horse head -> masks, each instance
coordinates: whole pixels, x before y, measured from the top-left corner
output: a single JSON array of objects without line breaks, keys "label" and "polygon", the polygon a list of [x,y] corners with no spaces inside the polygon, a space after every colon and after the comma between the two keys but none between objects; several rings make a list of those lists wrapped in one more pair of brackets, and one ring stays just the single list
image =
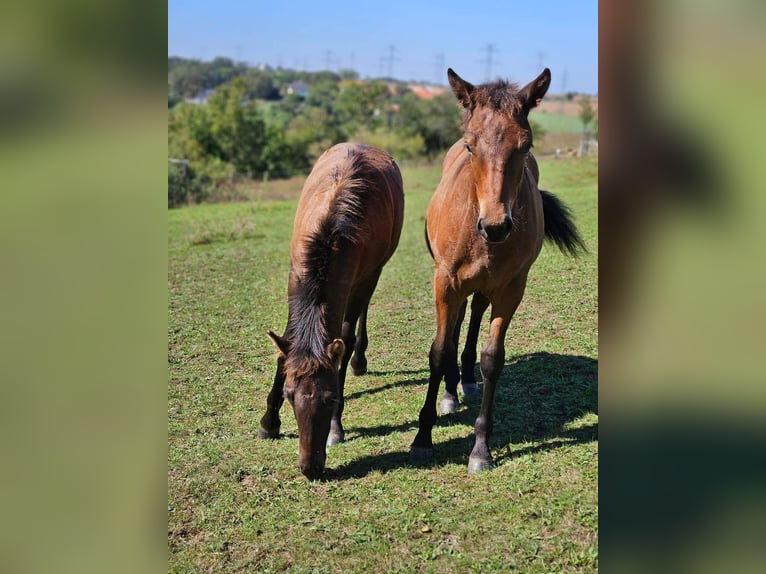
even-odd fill
[{"label": "horse head", "polygon": [[501,81],[476,86],[464,80],[450,68],[448,72],[448,79],[453,92],[465,110],[462,126],[465,153],[469,154],[479,209],[476,230],[487,243],[503,243],[510,235],[513,224],[513,207],[521,185],[528,153],[532,145],[532,134],[528,120],[528,112],[539,104],[549,87],[551,79],[550,69],[546,68],[537,78],[520,90],[513,84]]},{"label": "horse head", "polygon": [[296,350],[292,349],[288,340],[269,331],[269,336],[285,360],[285,373],[284,396],[293,408],[299,431],[299,469],[310,481],[320,477],[324,470],[326,458],[326,445],[330,430],[332,415],[339,398],[338,391],[339,376],[338,371],[345,349],[342,339],[334,339],[326,348],[326,357],[320,361],[304,357]]}]

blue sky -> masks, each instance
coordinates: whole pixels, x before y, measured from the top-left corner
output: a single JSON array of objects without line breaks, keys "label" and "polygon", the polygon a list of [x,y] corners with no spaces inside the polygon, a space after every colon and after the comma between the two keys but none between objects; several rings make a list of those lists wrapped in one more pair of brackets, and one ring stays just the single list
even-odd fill
[{"label": "blue sky", "polygon": [[220,55],[242,61],[309,70],[353,68],[364,78],[390,74],[397,79],[446,83],[446,68],[451,67],[466,80],[477,83],[487,80],[488,70],[492,78],[501,77],[522,83],[532,80],[546,65],[553,71],[552,94],[567,91],[598,93],[598,49],[597,0],[519,2],[510,0],[491,2],[432,0],[343,1],[339,0],[287,0],[280,2],[256,0],[168,0],[168,55],[209,60]]}]

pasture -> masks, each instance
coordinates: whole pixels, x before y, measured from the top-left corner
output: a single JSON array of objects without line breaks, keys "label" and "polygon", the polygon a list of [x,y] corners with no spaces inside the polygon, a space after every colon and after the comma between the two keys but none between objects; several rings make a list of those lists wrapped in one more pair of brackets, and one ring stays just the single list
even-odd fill
[{"label": "pasture", "polygon": [[428,351],[436,329],[431,283],[434,269],[423,239],[425,209],[440,176],[440,166],[404,168],[405,222],[399,248],[384,270],[369,310],[368,375],[346,378],[345,442],[328,449],[326,481],[308,482],[297,470],[297,425],[287,402],[281,411],[283,439],[258,440],[258,425],[274,375],[276,353],[265,331],[285,329],[290,234],[301,182],[297,180],[292,198],[197,206],[169,211],[168,280],[169,297],[168,480],[169,572],[505,572],[591,572],[597,569],[597,479],[598,457],[597,350],[597,165],[593,157],[540,161],[541,187],[558,195],[571,208],[590,253],[574,261],[547,243],[531,271],[526,294],[511,324],[506,341],[506,364],[496,394],[492,446],[497,467],[474,476],[465,473],[479,401],[463,402],[456,413],[439,417],[433,432],[434,460],[426,466],[410,466],[408,456],[428,381]]},{"label": "pasture", "polygon": [[[578,116],[574,115],[568,115],[554,111],[547,111],[545,112],[533,110],[530,114],[530,119],[538,124],[545,130],[546,134],[572,133],[581,134],[583,127],[582,122]],[[543,144],[546,138],[542,138]]]}]

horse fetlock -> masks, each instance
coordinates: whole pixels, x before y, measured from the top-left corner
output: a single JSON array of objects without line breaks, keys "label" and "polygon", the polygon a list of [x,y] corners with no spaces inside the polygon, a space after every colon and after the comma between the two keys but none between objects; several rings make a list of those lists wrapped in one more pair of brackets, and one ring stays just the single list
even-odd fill
[{"label": "horse fetlock", "polygon": [[328,436],[327,442],[327,446],[333,446],[340,443],[345,442],[345,433],[342,431],[339,432],[335,431],[331,431]]},{"label": "horse fetlock", "polygon": [[476,456],[470,456],[467,469],[468,474],[473,474],[485,471],[490,470],[494,467],[494,463],[491,457],[487,458],[480,457]]},{"label": "horse fetlock", "polygon": [[279,437],[280,425],[268,429],[261,423],[258,430],[258,438],[263,439],[275,439]]},{"label": "horse fetlock", "polygon": [[355,353],[350,362],[352,373],[356,376],[361,376],[367,373],[367,359],[363,356],[360,357]]},{"label": "horse fetlock", "polygon": [[461,381],[461,387],[464,395],[469,396],[476,396],[480,395],[480,391],[478,385],[474,380],[473,382],[467,381]]},{"label": "horse fetlock", "polygon": [[453,395],[447,391],[445,391],[441,399],[440,404],[440,409],[442,414],[450,414],[455,412],[459,406],[459,401],[456,395]]},{"label": "horse fetlock", "polygon": [[[469,367],[463,366],[462,369],[461,382],[464,386],[467,384],[476,384],[476,378],[474,372],[473,366]],[[474,362],[472,365],[476,363]]]},{"label": "horse fetlock", "polygon": [[412,445],[410,451],[410,463],[415,464],[420,464],[429,461],[433,459],[433,447],[428,447]]}]

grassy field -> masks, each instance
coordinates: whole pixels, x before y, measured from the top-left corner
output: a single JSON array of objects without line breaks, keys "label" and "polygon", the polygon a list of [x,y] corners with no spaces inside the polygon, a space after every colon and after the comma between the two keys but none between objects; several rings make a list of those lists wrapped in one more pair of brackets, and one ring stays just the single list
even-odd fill
[{"label": "grassy field", "polygon": [[432,263],[423,242],[424,213],[439,176],[439,167],[403,169],[406,198],[405,226],[398,250],[384,271],[369,312],[369,374],[347,379],[344,424],[348,441],[328,450],[328,480],[310,483],[297,471],[297,426],[286,402],[282,412],[284,438],[276,441],[258,440],[257,431],[275,368],[275,352],[265,330],[284,330],[289,241],[296,202],[292,199],[196,206],[169,211],[168,569],[172,572],[506,572],[592,572],[597,570],[597,478],[598,456],[597,351],[597,167],[594,159],[566,159],[541,161],[541,187],[556,192],[572,209],[591,253],[573,261],[546,244],[531,273],[526,295],[510,327],[507,342],[507,363],[496,394],[495,431],[491,444],[498,467],[482,474],[467,476],[466,467],[478,403],[463,404],[455,414],[439,417],[433,432],[435,457],[430,466],[409,466],[408,454],[427,387],[429,347],[436,329],[431,292]]},{"label": "grassy field", "polygon": [[582,122],[578,116],[566,115],[561,113],[551,112],[541,112],[533,111],[530,115],[530,120],[536,122],[544,129],[546,133],[582,133]]}]

